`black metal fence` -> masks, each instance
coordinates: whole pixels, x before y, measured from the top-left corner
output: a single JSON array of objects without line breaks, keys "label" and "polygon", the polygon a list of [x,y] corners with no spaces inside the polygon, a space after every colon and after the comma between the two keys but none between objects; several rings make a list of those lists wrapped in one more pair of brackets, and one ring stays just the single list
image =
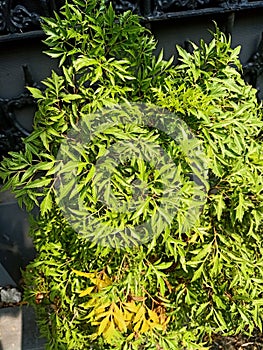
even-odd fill
[{"label": "black metal fence", "polygon": [[[64,0],[0,0],[0,126],[0,158],[9,151],[19,149],[21,145],[21,138],[30,132],[30,120],[25,127],[25,122],[34,112],[34,101],[25,88],[26,85],[36,85],[52,67],[53,63],[39,59],[37,55],[41,54],[43,48],[41,42],[44,36],[40,26],[41,16],[52,16],[54,11],[58,11]],[[232,33],[237,16],[246,16],[251,19],[250,28],[246,29],[254,31],[257,38],[253,44],[253,50],[249,55],[249,59],[244,62],[244,75],[248,82],[259,88],[259,80],[263,71],[263,41],[258,39],[261,35],[263,28],[258,30],[253,23],[255,16],[263,18],[263,1],[257,0],[139,0],[113,0],[112,2],[117,12],[122,12],[126,10],[131,10],[141,16],[144,23],[152,27],[156,36],[162,31],[161,45],[165,46],[168,31],[174,28],[175,34],[177,26],[183,25],[191,31],[191,27],[196,30],[193,24],[197,22],[202,23],[203,19],[216,20],[225,32]],[[21,59],[26,50],[30,51],[32,55]],[[187,37],[182,38],[185,31],[181,30],[180,38],[187,42]],[[9,82],[11,74],[13,76],[11,84]],[[43,74],[33,73],[40,70]],[[244,47],[250,43],[243,43]],[[20,89],[16,89],[19,84]]]}]

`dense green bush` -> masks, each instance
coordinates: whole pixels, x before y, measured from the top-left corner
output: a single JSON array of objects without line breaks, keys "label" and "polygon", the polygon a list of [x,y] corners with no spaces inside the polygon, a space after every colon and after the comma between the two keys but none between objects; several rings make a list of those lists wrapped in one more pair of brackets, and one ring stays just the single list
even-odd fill
[{"label": "dense green bush", "polygon": [[[257,102],[256,90],[243,81],[238,56],[239,48],[232,49],[229,41],[217,28],[210,44],[193,45],[193,52],[189,53],[178,46],[179,64],[175,66],[154,54],[156,42],[147,29],[140,25],[138,17],[128,12],[116,16],[111,6],[105,6],[103,1],[72,0],[52,19],[44,19],[43,27],[46,33],[47,54],[60,60],[61,71],[44,80],[45,91],[29,88],[38,103],[32,135],[24,139],[24,151],[12,153],[1,162],[0,175],[5,183],[4,189],[11,188],[21,205],[25,204],[29,212],[35,205],[40,206],[39,216],[32,221],[31,232],[37,252],[37,258],[28,265],[25,274],[25,299],[36,308],[41,332],[48,340],[48,349],[144,349],[205,349],[214,334],[252,333],[254,329],[262,329],[263,248],[262,243],[262,142],[260,134],[263,125],[261,105]],[[130,185],[135,178],[142,179],[150,188],[147,200],[130,215],[117,213],[98,201],[93,184],[96,179],[96,165],[110,147],[127,136],[133,140],[147,140],[162,147],[176,165],[181,186],[179,193],[179,209],[175,211],[173,221],[162,231],[166,218],[156,224],[156,233],[150,243],[118,246],[110,233],[103,241],[90,240],[86,234],[79,234],[63,211],[60,200],[74,198],[74,183],[78,184],[77,193],[81,196],[83,208],[93,213],[100,212],[105,221],[120,230],[119,240],[125,240],[122,229],[126,224],[131,230],[148,218],[154,217],[162,200],[163,185],[161,175],[163,168],[155,170],[151,162],[140,157],[124,158],[113,171],[110,185],[116,197],[129,201],[132,196]],[[158,106],[180,118],[194,135],[194,147],[188,138],[186,146],[196,150],[200,148],[207,164],[209,188],[199,216],[187,226],[184,222],[190,218],[186,215],[193,204],[191,199],[196,192],[196,185],[188,175],[193,171],[183,144],[178,144],[162,131],[144,124],[137,103]],[[126,107],[120,111],[122,118],[127,111],[137,116],[142,125],[116,123],[113,129],[102,129],[87,144],[73,143],[74,152],[67,148],[68,135],[83,133],[83,119],[88,130],[94,120],[99,124],[101,115],[121,104]],[[62,145],[70,160],[65,166],[58,156]],[[202,183],[207,187],[205,175],[197,172]],[[62,181],[57,183],[58,178],[70,179],[68,184]],[[203,203],[199,195],[194,199],[197,204]],[[156,156],[152,148],[149,156]],[[76,180],[71,183],[71,173]]]}]

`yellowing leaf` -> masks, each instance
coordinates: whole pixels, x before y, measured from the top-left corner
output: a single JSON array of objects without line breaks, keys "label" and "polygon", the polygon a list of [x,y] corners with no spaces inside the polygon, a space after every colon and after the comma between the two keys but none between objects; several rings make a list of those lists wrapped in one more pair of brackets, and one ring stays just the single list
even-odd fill
[{"label": "yellowing leaf", "polygon": [[[94,325],[95,323],[96,322],[101,318],[105,318],[107,316],[111,315],[111,311],[107,310],[109,311],[106,311],[96,315],[96,317],[94,319]],[[98,322],[100,322],[99,320]]]},{"label": "yellowing leaf", "polygon": [[149,313],[150,320],[153,320],[151,321],[157,324],[159,323],[159,318],[156,312],[151,310],[148,310],[148,315]]},{"label": "yellowing leaf", "polygon": [[99,279],[98,278],[96,284],[99,291],[100,289],[101,291],[101,289],[106,287],[112,284],[112,282],[110,278],[104,273]]},{"label": "yellowing leaf", "polygon": [[162,330],[165,331],[170,320],[170,316],[168,316],[165,321],[166,322],[161,321],[162,325]]},{"label": "yellowing leaf", "polygon": [[135,302],[133,301],[131,302],[123,303],[124,307],[125,305],[125,309],[126,309],[133,313],[137,313],[139,309],[139,306],[135,304]]},{"label": "yellowing leaf", "polygon": [[86,316],[86,319],[93,319],[93,318],[95,314],[94,309]]},{"label": "yellowing leaf", "polygon": [[109,343],[110,343],[112,339],[116,336],[117,333],[113,322],[111,322],[107,330],[103,334],[104,339]]},{"label": "yellowing leaf", "polygon": [[73,272],[80,276],[89,278],[92,283],[97,286],[98,290],[99,290],[112,284],[112,282],[110,278],[104,273],[91,272],[91,273],[84,272],[73,269]]},{"label": "yellowing leaf", "polygon": [[113,306],[114,307],[113,312],[114,319],[116,324],[121,332],[126,332],[127,330],[127,329],[123,313],[121,311],[118,306],[114,303]]},{"label": "yellowing leaf", "polygon": [[85,291],[80,292],[79,296],[82,297],[86,296],[87,295],[91,294],[94,289],[94,286],[90,287],[89,287],[84,290]]},{"label": "yellowing leaf", "polygon": [[73,269],[73,272],[77,274],[79,276],[81,276],[89,278],[93,278],[97,275],[94,273],[88,273],[80,271]]},{"label": "yellowing leaf", "polygon": [[126,339],[127,342],[132,340],[135,336],[135,333],[131,333]]},{"label": "yellowing leaf", "polygon": [[98,336],[98,334],[96,333],[94,333],[88,336],[88,338],[92,341],[96,340],[96,339]]},{"label": "yellowing leaf", "polygon": [[130,322],[132,319],[134,315],[134,314],[133,312],[129,312],[125,307],[124,310],[124,318],[127,324],[130,324]]},{"label": "yellowing leaf", "polygon": [[98,300],[94,298],[91,298],[89,301],[84,304],[84,307],[87,308],[95,307],[98,303]]},{"label": "yellowing leaf", "polygon": [[142,320],[141,320],[137,323],[136,324],[134,327],[134,332],[137,332],[138,333],[142,323]]},{"label": "yellowing leaf", "polygon": [[150,328],[148,323],[147,320],[143,320],[143,322],[141,328],[140,333],[144,333],[148,331]]},{"label": "yellowing leaf", "polygon": [[139,310],[136,314],[134,319],[133,322],[136,323],[144,317],[145,319],[145,308],[142,304]]},{"label": "yellowing leaf", "polygon": [[110,322],[109,317],[110,319],[110,314],[109,316],[104,318],[101,322],[97,333],[99,334],[97,335],[101,335],[106,329],[106,328],[110,326],[109,324]]},{"label": "yellowing leaf", "polygon": [[165,330],[163,325],[159,324],[157,324],[153,327],[151,328],[155,328],[153,329],[161,331]]},{"label": "yellowing leaf", "polygon": [[106,308],[110,306],[111,303],[109,302],[104,304],[103,304],[96,308],[95,310],[95,314],[98,315],[99,315],[104,312]]}]

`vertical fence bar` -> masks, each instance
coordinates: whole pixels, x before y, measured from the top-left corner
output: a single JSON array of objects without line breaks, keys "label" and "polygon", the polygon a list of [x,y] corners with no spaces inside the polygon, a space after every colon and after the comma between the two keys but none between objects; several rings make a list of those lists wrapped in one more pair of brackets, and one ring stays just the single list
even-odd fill
[{"label": "vertical fence bar", "polygon": [[153,8],[152,4],[153,0],[144,0],[143,2],[142,11],[142,15],[146,17],[150,16],[152,13],[152,8]]}]

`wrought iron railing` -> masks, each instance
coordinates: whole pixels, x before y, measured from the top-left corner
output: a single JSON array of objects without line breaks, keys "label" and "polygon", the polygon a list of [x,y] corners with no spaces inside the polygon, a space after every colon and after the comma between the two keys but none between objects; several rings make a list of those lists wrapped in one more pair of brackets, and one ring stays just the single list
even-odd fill
[{"label": "wrought iron railing", "polygon": [[195,16],[211,13],[218,13],[233,12],[250,9],[263,7],[263,1],[257,0],[145,0],[141,1],[139,0],[131,1],[113,0],[112,2],[117,10],[121,11],[129,9],[135,11],[146,18],[150,21],[171,19],[173,18]]},{"label": "wrought iron railing", "polygon": [[[206,14],[216,14],[242,11],[252,9],[263,8],[263,0],[129,0],[112,0],[113,5],[117,11],[122,12],[127,10],[131,10],[140,15],[149,21],[158,21],[177,18],[193,16],[198,16]],[[17,34],[23,34],[40,29],[40,16],[52,16],[53,11],[59,10],[59,7],[63,4],[63,0],[0,0],[0,35]]]},{"label": "wrought iron railing", "polygon": [[25,1],[21,0],[20,1],[14,0],[0,0],[0,33],[2,37],[9,34],[23,34],[38,30],[40,29],[40,16],[51,16],[54,10],[58,10],[59,6],[63,3],[61,1],[51,0],[29,0]]},{"label": "wrought iron railing", "polygon": [[[131,10],[144,18],[144,22],[152,23],[158,21],[162,21],[165,27],[167,21],[176,21],[177,19],[198,16],[223,14],[233,19],[237,12],[263,8],[263,1],[259,0],[129,0],[111,0],[117,12],[122,12],[127,10]],[[0,0],[0,47],[4,49],[7,42],[36,38],[40,39],[44,37],[40,24],[41,16],[52,16],[54,11],[59,11],[60,6],[63,4],[63,0]],[[19,148],[21,143],[21,137],[29,133],[16,121],[16,110],[33,104],[35,102],[26,90],[19,95],[11,98],[0,98],[0,158],[10,150],[14,150]],[[244,66],[244,75],[247,80],[256,87],[258,79],[263,73],[263,40],[251,58]],[[32,85],[36,84],[30,75],[30,71],[28,65],[24,65],[20,68],[24,70],[25,85]],[[227,30],[231,32],[231,25]],[[232,19],[231,23],[235,23]]]}]

